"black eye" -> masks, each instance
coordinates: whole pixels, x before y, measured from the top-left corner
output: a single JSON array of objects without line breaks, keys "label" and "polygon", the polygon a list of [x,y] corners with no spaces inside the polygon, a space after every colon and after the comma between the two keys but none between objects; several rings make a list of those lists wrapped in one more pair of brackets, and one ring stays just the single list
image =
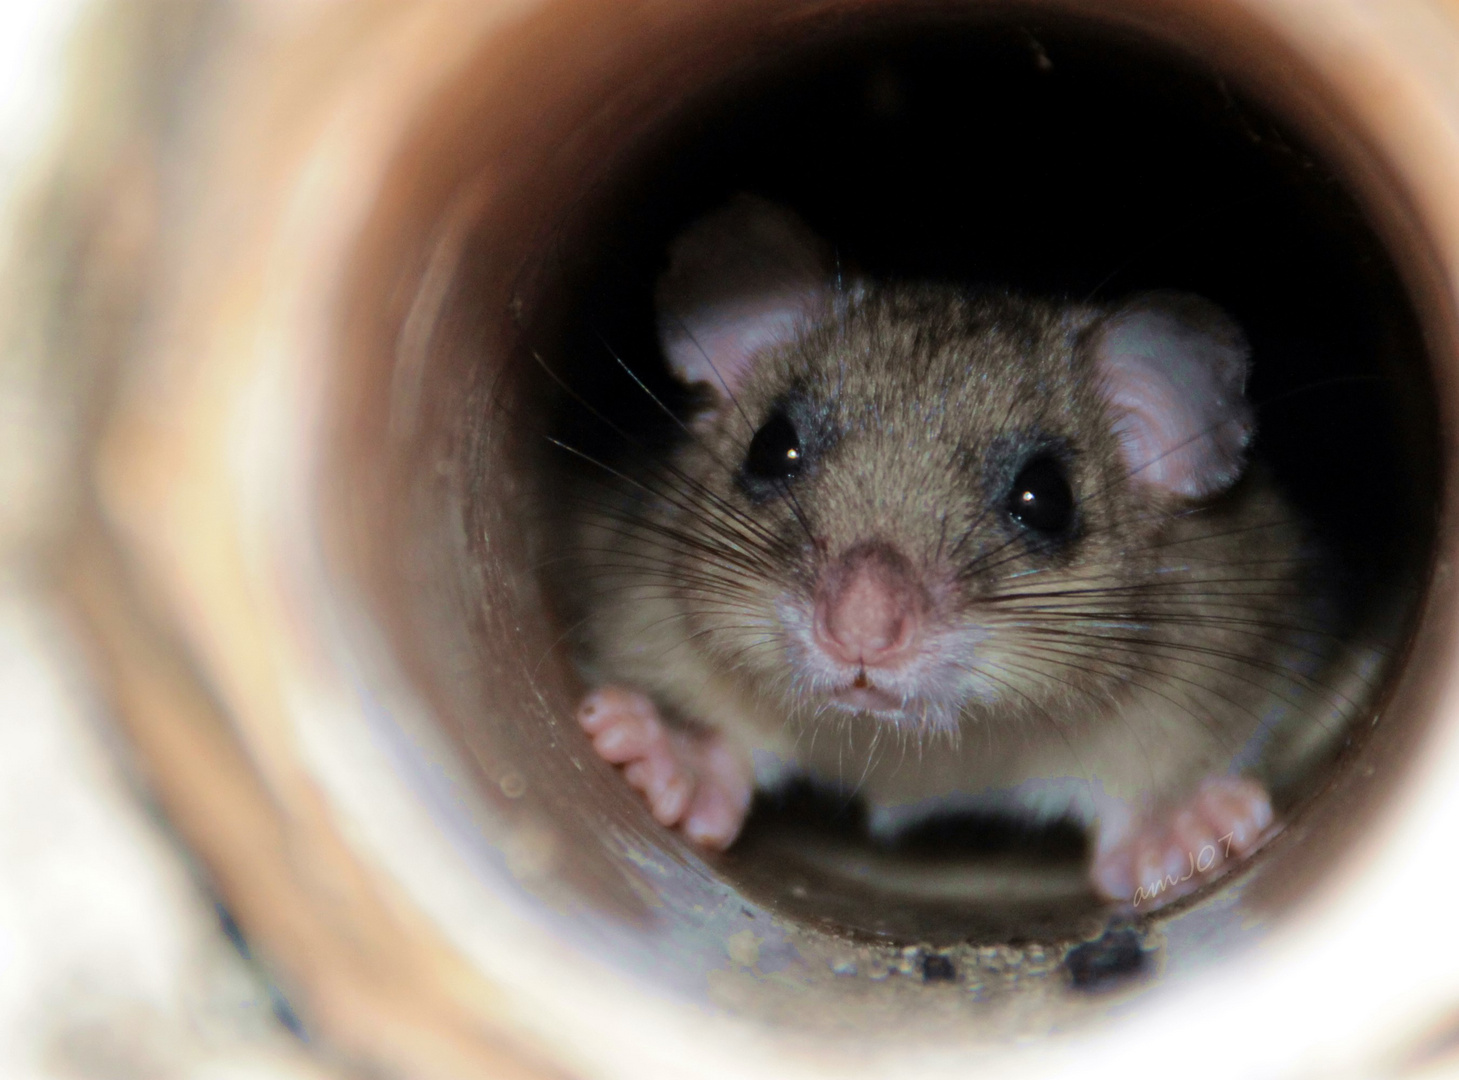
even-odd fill
[{"label": "black eye", "polygon": [[776,412],[765,422],[752,439],[745,460],[745,470],[750,477],[762,480],[792,479],[801,469],[803,456],[801,444],[794,424],[781,412]]},{"label": "black eye", "polygon": [[1074,514],[1074,499],[1062,464],[1052,456],[1039,456],[1026,463],[1016,477],[1008,497],[1007,510],[1010,516],[1021,525],[1050,537],[1065,533],[1072,523]]}]

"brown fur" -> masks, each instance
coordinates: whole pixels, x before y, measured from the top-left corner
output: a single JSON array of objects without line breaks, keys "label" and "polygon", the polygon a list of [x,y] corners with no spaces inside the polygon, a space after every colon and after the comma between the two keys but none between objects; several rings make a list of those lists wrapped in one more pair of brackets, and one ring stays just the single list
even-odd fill
[{"label": "brown fur", "polygon": [[[1031,778],[1075,780],[1070,794],[1021,795],[1020,803],[1040,813],[1096,814],[1087,792],[1100,789],[1133,803],[1163,804],[1231,763],[1282,700],[1315,716],[1334,711],[1307,673],[1320,669],[1311,652],[1322,643],[1309,547],[1296,516],[1258,468],[1208,505],[1158,495],[1127,474],[1089,346],[1104,310],[1001,296],[970,298],[948,287],[874,288],[795,342],[760,356],[731,408],[703,413],[672,457],[642,466],[634,481],[594,485],[574,523],[563,593],[580,622],[579,655],[592,679],[638,687],[679,723],[721,731],[747,756],[759,751],[862,791],[874,806],[914,803],[951,794],[1006,791]],[[795,681],[776,605],[788,596],[805,602],[826,560],[858,543],[889,544],[939,596],[932,619],[980,628],[962,707],[898,724],[826,710]],[[1042,550],[1013,528],[998,508],[1014,459],[1034,442],[1059,448],[1079,507],[1078,538],[1058,550]],[[737,476],[749,441],[771,408],[793,394],[806,421],[807,467],[784,495],[756,500]]]}]

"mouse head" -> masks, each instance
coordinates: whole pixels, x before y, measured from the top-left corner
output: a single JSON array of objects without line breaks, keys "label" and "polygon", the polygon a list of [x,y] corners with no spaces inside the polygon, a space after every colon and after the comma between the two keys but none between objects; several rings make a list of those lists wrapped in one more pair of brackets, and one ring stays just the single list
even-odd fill
[{"label": "mouse head", "polygon": [[1148,633],[1156,609],[1179,602],[1167,585],[1170,555],[1160,547],[1174,520],[1202,510],[1240,478],[1254,420],[1244,393],[1249,353],[1241,330],[1214,304],[1182,293],[1151,293],[1113,311],[996,295],[976,297],[942,286],[869,287],[841,282],[827,247],[786,210],[743,196],[680,236],[657,294],[661,341],[678,378],[704,387],[707,402],[679,459],[692,496],[662,510],[675,519],[684,603],[699,647],[721,656],[727,667],[784,693],[790,710],[833,707],[911,726],[949,726],[970,709],[1047,709],[1051,697],[1106,692],[1129,674],[1131,642]]}]

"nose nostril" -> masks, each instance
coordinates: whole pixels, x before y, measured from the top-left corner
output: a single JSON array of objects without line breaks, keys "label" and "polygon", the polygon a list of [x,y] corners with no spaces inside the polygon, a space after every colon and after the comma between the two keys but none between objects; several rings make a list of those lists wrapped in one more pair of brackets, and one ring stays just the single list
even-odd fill
[{"label": "nose nostril", "polygon": [[895,659],[909,648],[914,639],[917,621],[913,591],[900,575],[891,573],[884,566],[861,565],[846,579],[834,583],[823,594],[818,602],[817,635],[823,648],[836,659],[848,663],[884,663]]}]

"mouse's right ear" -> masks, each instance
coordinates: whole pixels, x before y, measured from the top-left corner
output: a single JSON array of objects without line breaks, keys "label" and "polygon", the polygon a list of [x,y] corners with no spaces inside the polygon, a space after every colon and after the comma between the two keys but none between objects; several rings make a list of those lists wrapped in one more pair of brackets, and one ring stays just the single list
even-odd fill
[{"label": "mouse's right ear", "polygon": [[655,296],[659,338],[672,371],[686,384],[707,384],[723,405],[737,394],[760,351],[792,340],[803,325],[830,311],[833,294],[833,252],[791,212],[765,200],[742,193],[721,209],[693,223],[671,244],[669,268],[658,282]]},{"label": "mouse's right ear", "polygon": [[1251,349],[1239,326],[1221,308],[1198,296],[1175,292],[1153,292],[1111,314],[1096,330],[1094,352],[1105,395],[1115,412],[1115,427],[1132,480],[1148,488],[1182,498],[1205,498],[1228,488],[1243,472],[1247,448],[1254,430],[1254,411],[1245,395]]}]

